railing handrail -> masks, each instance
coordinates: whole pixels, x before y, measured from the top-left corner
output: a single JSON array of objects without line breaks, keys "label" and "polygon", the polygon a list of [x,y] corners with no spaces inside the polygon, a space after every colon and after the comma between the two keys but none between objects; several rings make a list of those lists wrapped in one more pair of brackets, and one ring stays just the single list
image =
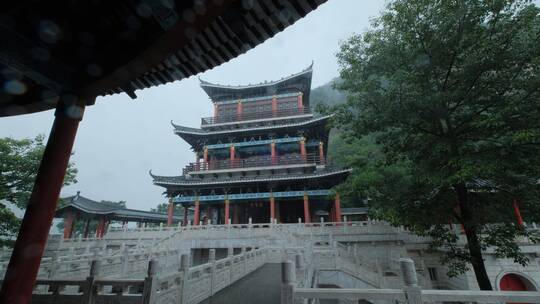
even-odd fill
[{"label": "railing handrail", "polygon": [[298,154],[287,156],[264,156],[241,159],[241,158],[221,160],[217,160],[194,162],[189,163],[183,170],[183,175],[192,172],[209,171],[213,170],[234,169],[251,168],[271,166],[309,164],[318,165],[327,163],[326,158],[315,153],[309,153],[303,156]]},{"label": "railing handrail", "polygon": [[309,107],[300,108],[282,109],[274,111],[265,111],[249,113],[222,115],[201,118],[201,126],[224,123],[228,123],[240,121],[255,120],[253,119],[276,118],[290,116],[302,115],[312,113]]}]

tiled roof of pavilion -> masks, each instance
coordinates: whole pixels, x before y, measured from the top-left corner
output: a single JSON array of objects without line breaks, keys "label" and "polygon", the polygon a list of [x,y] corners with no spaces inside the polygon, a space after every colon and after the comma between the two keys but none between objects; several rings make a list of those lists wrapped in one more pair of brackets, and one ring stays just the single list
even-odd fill
[{"label": "tiled roof of pavilion", "polygon": [[0,69],[7,71],[0,76],[0,82],[7,83],[12,81],[18,86],[10,86],[8,91],[0,95],[0,116],[18,115],[55,108],[60,96],[67,93],[79,93],[90,106],[97,96],[126,92],[131,98],[136,98],[135,90],[156,86],[195,75],[218,66],[257,46],[294,23],[326,1],[320,0],[241,1],[237,0],[207,1],[88,1],[76,2],[35,0],[31,1],[9,1],[9,9],[3,13],[6,20],[25,20],[25,22],[5,22],[0,30],[0,39],[5,60],[0,64]]},{"label": "tiled roof of pavilion", "polygon": [[[77,193],[77,195],[64,198],[66,204],[58,209],[55,216],[58,217],[62,217],[64,213],[74,209],[79,212],[91,217],[105,216],[110,219],[119,220],[142,220],[160,222],[167,222],[167,214],[147,211],[123,208],[116,204],[104,202],[98,202],[84,197]],[[179,217],[175,217],[175,220],[179,220]]]},{"label": "tiled roof of pavilion", "polygon": [[317,172],[301,174],[274,175],[262,176],[248,176],[229,178],[201,179],[186,178],[186,176],[161,176],[155,175],[150,172],[150,174],[153,179],[153,183],[164,187],[171,186],[188,186],[209,185],[213,186],[252,183],[286,181],[295,181],[317,179],[331,177],[347,177],[352,171],[352,169],[328,169]]},{"label": "tiled roof of pavilion", "polygon": [[309,67],[298,73],[296,73],[278,80],[254,84],[233,86],[229,85],[215,84],[200,79],[202,88],[214,102],[219,101],[243,98],[247,98],[255,96],[270,96],[284,93],[299,92],[303,92],[304,105],[309,106],[309,95],[311,87],[312,73],[313,62]]},{"label": "tiled roof of pavilion", "polygon": [[292,129],[308,127],[313,130],[317,130],[317,126],[325,125],[327,121],[332,115],[327,115],[325,116],[317,117],[297,122],[283,123],[272,125],[264,125],[260,126],[234,129],[216,130],[211,130],[188,127],[177,125],[170,121],[174,128],[174,133],[178,135],[191,145],[193,147],[197,147],[203,144],[207,140],[214,137],[222,137],[225,135],[238,135],[240,134],[248,136],[260,132],[265,132],[272,131],[277,132],[286,129]]}]

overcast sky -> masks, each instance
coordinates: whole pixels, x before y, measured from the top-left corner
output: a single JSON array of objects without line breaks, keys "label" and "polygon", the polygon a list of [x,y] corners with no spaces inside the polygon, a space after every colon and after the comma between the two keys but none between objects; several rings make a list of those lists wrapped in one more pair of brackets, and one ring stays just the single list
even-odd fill
[{"label": "overcast sky", "polygon": [[[96,200],[126,200],[129,208],[148,210],[167,200],[162,195],[164,189],[153,185],[148,170],[159,175],[180,175],[184,166],[194,160],[194,154],[183,140],[174,134],[170,121],[190,127],[200,127],[200,117],[211,116],[212,106],[210,100],[199,86],[198,76],[207,81],[232,85],[253,83],[280,78],[302,70],[314,60],[313,88],[324,84],[338,75],[337,64],[335,56],[340,42],[356,32],[362,32],[368,28],[370,18],[377,15],[384,5],[384,1],[372,0],[330,0],[296,23],[262,44],[231,61],[204,73],[184,80],[137,92],[138,97],[135,101],[123,94],[98,99],[95,105],[87,108],[77,135],[71,160],[79,170],[77,183],[62,189],[62,196],[68,196],[80,191],[83,196]],[[53,111],[0,119],[0,137],[24,138],[49,133],[53,120]]]}]

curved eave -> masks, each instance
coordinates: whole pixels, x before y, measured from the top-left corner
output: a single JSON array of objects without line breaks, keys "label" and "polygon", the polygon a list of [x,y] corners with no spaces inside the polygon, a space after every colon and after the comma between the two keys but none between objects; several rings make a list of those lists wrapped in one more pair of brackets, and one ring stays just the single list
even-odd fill
[{"label": "curved eave", "polygon": [[[2,31],[6,44],[5,51],[10,54],[5,61],[24,75],[21,81],[29,90],[23,95],[0,96],[0,116],[9,116],[53,109],[58,105],[58,96],[67,92],[75,92],[85,99],[87,105],[94,104],[95,97],[121,93],[125,93],[132,98],[137,98],[135,91],[152,87],[183,79],[209,70],[233,59],[262,43],[296,22],[327,0],[313,0],[251,1],[225,0],[204,2],[202,9],[196,0],[198,7],[186,8],[173,13],[179,16],[193,16],[192,21],[187,18],[178,18],[177,22],[163,29],[155,30],[156,24],[140,29],[138,33],[143,33],[135,41],[142,41],[138,45],[126,47],[123,41],[112,40],[99,46],[94,56],[85,61],[67,62],[62,54],[76,54],[85,46],[71,40],[64,46],[63,53],[54,53],[59,48],[58,43],[48,50],[51,58],[47,64],[38,62],[29,55],[28,51],[33,49],[34,40],[27,46],[27,36],[17,39],[19,32]],[[137,24],[142,23],[138,11],[140,3],[131,1],[123,1],[114,5],[104,2],[99,14],[114,20],[119,19],[119,26],[109,28],[109,32],[125,36],[127,20]],[[89,64],[102,64],[103,75],[96,79],[86,71]],[[59,16],[75,23],[79,20],[70,10],[57,10]],[[27,10],[29,17],[43,12],[34,12],[31,7],[24,6],[16,12]],[[84,25],[90,28],[99,26],[93,23]],[[45,93],[53,92],[51,97]]]},{"label": "curved eave", "polygon": [[230,129],[214,131],[210,131],[202,129],[187,127],[175,124],[171,122],[174,128],[174,133],[180,136],[189,142],[187,138],[191,137],[196,138],[202,138],[210,136],[214,136],[230,134],[242,133],[246,133],[259,131],[272,130],[277,130],[287,128],[309,127],[313,127],[319,125],[324,125],[327,121],[332,115],[323,116],[304,121],[292,123],[286,123],[273,125],[254,127],[234,129]]},{"label": "curved eave", "polygon": [[230,129],[215,131],[210,131],[203,129],[194,128],[177,125],[171,122],[174,128],[174,133],[182,138],[196,150],[200,149],[205,142],[214,137],[221,137],[227,135],[234,135],[241,134],[247,136],[254,133],[275,130],[275,131],[282,130],[289,128],[293,129],[302,128],[309,128],[311,129],[326,125],[327,121],[332,115],[328,115],[319,117],[299,122],[278,124],[274,125],[244,128],[234,129]]},{"label": "curved eave", "polygon": [[222,179],[210,181],[188,181],[182,176],[162,176],[152,175],[154,184],[165,188],[173,186],[187,187],[202,186],[236,185],[249,183],[272,182],[299,181],[332,177],[335,178],[339,177],[346,178],[352,171],[352,169],[341,169],[339,170],[334,170],[311,174],[296,175],[271,176],[228,179]]},{"label": "curved eave", "polygon": [[[73,203],[62,207],[57,210],[55,216],[60,218],[65,213],[73,210],[95,216],[106,216],[107,218],[118,219],[141,219],[153,221],[166,221],[168,216],[167,214],[158,213],[149,211],[138,210],[132,209],[114,209],[105,211],[88,208],[79,204]],[[174,218],[178,220],[181,218],[176,216]]]},{"label": "curved eave", "polygon": [[201,79],[200,85],[203,89],[213,101],[221,101],[224,99],[243,98],[243,96],[256,95],[266,96],[275,95],[282,93],[287,93],[291,91],[303,92],[306,107],[309,105],[309,95],[311,87],[312,73],[313,62],[309,67],[302,71],[279,80],[262,83],[246,85],[233,86],[210,83]]}]

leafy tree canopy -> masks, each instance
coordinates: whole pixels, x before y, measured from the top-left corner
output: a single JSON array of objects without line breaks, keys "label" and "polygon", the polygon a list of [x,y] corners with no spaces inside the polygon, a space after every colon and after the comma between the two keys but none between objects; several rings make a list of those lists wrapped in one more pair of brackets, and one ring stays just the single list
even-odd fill
[{"label": "leafy tree canopy", "polygon": [[[22,209],[25,209],[33,187],[36,176],[45,147],[44,142],[44,136],[40,135],[33,139],[24,139],[20,140],[9,138],[0,138],[0,245],[4,245],[11,244],[18,230],[20,220],[1,202],[9,202]],[[77,170],[72,163],[69,163],[68,169],[64,181],[64,185],[68,185],[77,182],[75,178]]]},{"label": "leafy tree canopy", "polygon": [[[355,35],[342,44],[338,57],[342,82],[337,85],[349,95],[347,103],[334,109],[344,137],[349,142],[368,142],[366,149],[349,158],[358,171],[343,188],[348,194],[369,198],[372,215],[387,220],[396,225],[405,225],[418,234],[433,238],[433,247],[445,249],[443,261],[449,265],[453,275],[466,271],[468,262],[472,265],[481,289],[491,289],[481,251],[491,245],[499,256],[512,258],[523,265],[529,261],[519,249],[517,241],[524,237],[536,239],[516,223],[512,202],[517,199],[526,220],[539,217],[540,135],[540,9],[529,1],[468,1],[398,0],[388,4],[382,15],[373,21],[371,30],[361,35]],[[462,223],[467,241],[465,248],[457,245],[458,238],[447,223]]]}]

